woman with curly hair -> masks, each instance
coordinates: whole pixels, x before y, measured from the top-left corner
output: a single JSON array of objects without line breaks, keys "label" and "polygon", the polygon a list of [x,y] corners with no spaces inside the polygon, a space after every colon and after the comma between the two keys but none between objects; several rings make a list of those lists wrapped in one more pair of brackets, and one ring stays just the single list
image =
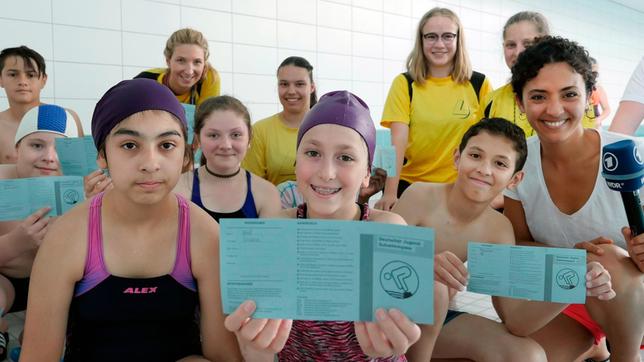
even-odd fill
[{"label": "woman with curly hair", "polygon": [[639,361],[639,349],[644,337],[644,310],[641,303],[644,298],[644,236],[634,236],[631,232],[619,193],[610,190],[601,175],[601,151],[603,146],[627,138],[622,135],[583,127],[582,121],[596,77],[587,51],[576,43],[559,37],[544,37],[520,55],[512,69],[512,85],[520,107],[537,136],[528,140],[528,158],[524,168],[525,177],[515,190],[505,190],[505,214],[512,223],[517,241],[525,245],[576,248],[586,249],[588,262],[597,261],[610,273],[612,286],[616,294],[615,298],[587,298],[586,303],[569,305],[536,302],[530,318],[510,310],[502,310],[499,314],[513,334],[532,337],[545,348],[549,361],[574,361],[605,336],[610,344],[613,361]]}]

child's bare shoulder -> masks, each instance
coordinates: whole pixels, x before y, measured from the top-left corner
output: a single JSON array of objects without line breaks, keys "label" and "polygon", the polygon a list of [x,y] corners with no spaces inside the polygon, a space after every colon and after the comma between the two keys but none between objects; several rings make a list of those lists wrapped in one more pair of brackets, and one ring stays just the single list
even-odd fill
[{"label": "child's bare shoulder", "polygon": [[408,187],[405,191],[403,195],[406,194],[409,196],[425,198],[429,198],[443,190],[445,185],[440,183],[420,182],[415,182]]},{"label": "child's bare shoulder", "polygon": [[83,277],[84,268],[87,261],[88,241],[88,220],[90,204],[89,199],[71,209],[63,215],[50,222],[47,232],[37,254],[35,265],[43,265],[46,270],[55,265],[56,271],[56,275],[70,282],[75,282],[79,280]]},{"label": "child's bare shoulder", "polygon": [[295,218],[297,217],[297,208],[291,208],[287,209],[282,209],[278,211],[279,212],[267,216],[266,218],[286,219]]},{"label": "child's bare shoulder", "polygon": [[219,224],[201,208],[192,202],[188,202],[189,206],[191,234],[191,245],[207,240],[211,240],[213,239],[212,235],[219,235]]},{"label": "child's bare shoulder", "polygon": [[86,200],[65,213],[65,214],[56,218],[54,222],[50,226],[45,237],[47,243],[60,245],[65,249],[72,250],[87,243],[87,234],[90,200]]},{"label": "child's bare shoulder", "polygon": [[515,240],[513,228],[511,222],[501,213],[491,208],[489,208],[484,214],[480,221],[484,227],[485,233],[484,237],[491,242],[502,244],[514,244]]},{"label": "child's bare shoulder", "polygon": [[415,192],[412,196],[413,196],[412,201],[417,200],[416,202],[426,206],[432,209],[439,208],[443,207],[447,194],[449,190],[454,184],[438,183],[424,183],[419,183]]},{"label": "child's bare shoulder", "polygon": [[259,192],[257,193],[270,192],[278,192],[275,190],[277,190],[275,186],[270,182],[254,174],[249,171],[245,171],[250,173],[251,177],[251,183],[253,190],[257,190]]},{"label": "child's bare shoulder", "polygon": [[12,122],[13,117],[12,117],[10,108],[8,108],[0,112],[0,125],[12,123],[11,120]]},{"label": "child's bare shoulder", "polygon": [[247,171],[251,176],[251,183],[252,193],[256,203],[256,206],[260,215],[268,215],[278,213],[281,206],[279,193],[276,187],[270,182]]},{"label": "child's bare shoulder", "polygon": [[0,164],[0,179],[13,179],[17,178],[16,165],[14,164]]},{"label": "child's bare shoulder", "polygon": [[395,205],[392,211],[402,216],[408,225],[422,225],[427,222],[427,218],[437,210],[443,209],[445,196],[448,185],[435,183],[418,182],[409,186]]},{"label": "child's bare shoulder", "polygon": [[407,225],[405,221],[401,216],[397,214],[392,212],[374,209],[371,209],[369,213],[369,220],[376,222],[392,224]]}]

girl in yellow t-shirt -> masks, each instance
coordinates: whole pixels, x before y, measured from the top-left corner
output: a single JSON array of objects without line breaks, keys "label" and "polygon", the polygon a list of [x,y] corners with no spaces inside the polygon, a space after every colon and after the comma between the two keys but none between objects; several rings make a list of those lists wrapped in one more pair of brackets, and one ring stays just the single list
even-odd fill
[{"label": "girl in yellow t-shirt", "polygon": [[407,59],[407,73],[397,76],[392,83],[384,108],[381,125],[391,129],[392,141],[397,153],[397,175],[387,179],[382,199],[376,204],[377,208],[389,210],[409,184],[417,181],[446,183],[455,181],[456,173],[452,157],[464,132],[479,119],[479,99],[484,97],[492,88],[485,75],[472,71],[465,43],[463,26],[455,13],[446,8],[433,8],[421,18],[416,33],[415,45]]},{"label": "girl in yellow t-shirt", "polygon": [[[596,117],[594,118],[596,128],[601,128],[603,120],[604,120],[610,115],[611,111],[610,105],[605,89],[597,82],[590,96],[590,103],[593,108],[594,113]],[[599,74],[599,66],[596,59],[590,56],[591,63],[592,61],[593,72]]]},{"label": "girl in yellow t-shirt", "polygon": [[159,83],[166,85],[175,95],[180,103],[200,105],[205,99],[220,95],[220,78],[218,73],[208,62],[209,53],[207,40],[201,32],[187,27],[174,32],[167,41],[164,51],[167,67],[151,69],[140,73],[134,78],[146,78],[155,80]]},{"label": "girl in yellow t-shirt", "polygon": [[278,68],[277,73],[279,101],[284,109],[280,112],[253,124],[251,146],[242,164],[243,168],[277,185],[286,181],[295,181],[295,167],[296,141],[298,129],[305,115],[317,101],[316,88],[313,78],[313,67],[305,58],[292,56],[285,59]]},{"label": "girl in yellow t-shirt", "polygon": [[[503,40],[504,58],[507,66],[511,69],[516,62],[519,54],[534,43],[535,38],[545,36],[550,34],[548,22],[546,18],[541,14],[537,12],[527,11],[522,11],[510,17],[506,22],[503,28]],[[511,84],[508,83],[503,86],[495,90],[486,96],[480,108],[481,112],[480,117],[497,117],[504,118],[516,124],[523,129],[527,138],[536,134],[528,121],[525,114],[519,108],[516,101],[514,91]],[[592,109],[588,109],[582,120],[584,127],[594,127],[595,123],[595,116]]]}]

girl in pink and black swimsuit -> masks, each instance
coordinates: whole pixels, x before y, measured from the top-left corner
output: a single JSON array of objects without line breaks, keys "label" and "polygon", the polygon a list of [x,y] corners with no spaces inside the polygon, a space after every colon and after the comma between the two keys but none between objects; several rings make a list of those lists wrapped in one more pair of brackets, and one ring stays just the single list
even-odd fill
[{"label": "girl in pink and black swimsuit", "polygon": [[92,120],[92,134],[99,153],[97,162],[100,168],[108,169],[113,188],[76,207],[57,220],[46,236],[33,267],[31,286],[32,294],[28,302],[25,332],[21,361],[59,360],[66,340],[65,361],[162,361],[239,360],[239,351],[234,336],[224,329],[219,285],[218,224],[199,207],[172,193],[183,169],[189,167],[192,156],[186,141],[187,126],[184,111],[170,90],[153,80],[136,79],[124,81],[111,88],[97,104]]}]

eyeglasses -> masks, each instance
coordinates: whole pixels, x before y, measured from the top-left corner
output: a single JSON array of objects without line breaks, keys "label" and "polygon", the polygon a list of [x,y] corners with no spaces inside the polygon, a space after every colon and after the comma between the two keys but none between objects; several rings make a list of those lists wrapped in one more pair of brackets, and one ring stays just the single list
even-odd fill
[{"label": "eyeglasses", "polygon": [[429,42],[430,43],[436,43],[439,39],[440,38],[441,39],[443,43],[451,43],[457,38],[457,34],[449,32],[445,32],[447,33],[438,34],[434,33],[427,33],[422,35],[423,39]]}]

